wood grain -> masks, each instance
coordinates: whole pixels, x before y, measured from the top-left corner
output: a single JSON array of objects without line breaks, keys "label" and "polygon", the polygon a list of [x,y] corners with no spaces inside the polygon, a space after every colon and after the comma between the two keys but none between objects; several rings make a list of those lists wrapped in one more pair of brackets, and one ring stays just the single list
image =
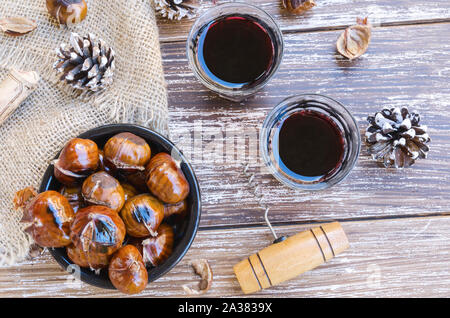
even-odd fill
[{"label": "wood grain", "polygon": [[[450,20],[450,10],[447,0],[435,0],[431,1],[415,0],[400,0],[396,1],[386,0],[366,0],[362,1],[354,0],[324,0],[316,1],[316,6],[312,10],[308,11],[301,15],[294,15],[287,12],[281,7],[281,0],[252,0],[247,2],[263,9],[273,16],[284,32],[320,30],[334,28],[344,28],[349,25],[354,24],[356,17],[360,16],[364,17],[369,16],[370,21],[375,25],[381,25],[422,23],[426,23],[432,20]],[[161,42],[168,42],[176,40],[185,40],[194,21],[184,19],[180,21],[171,21],[159,17],[158,22]],[[200,14],[213,6],[213,0],[203,0],[199,13]],[[231,2],[226,0],[219,0],[215,2],[219,3]]]},{"label": "wood grain", "polygon": [[[187,65],[183,42],[162,44],[165,72],[169,90],[171,139],[179,145],[194,166],[201,185],[204,210],[201,226],[226,226],[240,224],[261,224],[264,219],[253,192],[263,192],[264,200],[271,208],[270,216],[274,223],[335,219],[339,220],[444,213],[450,211],[449,193],[450,189],[450,110],[450,40],[441,36],[450,33],[450,23],[441,24],[375,28],[368,52],[359,59],[349,62],[335,52],[334,43],[341,31],[289,34],[285,36],[285,56],[280,70],[265,89],[244,103],[232,103],[222,99],[207,90],[197,81]],[[366,146],[362,147],[359,160],[354,170],[344,182],[329,190],[318,192],[303,192],[291,190],[283,186],[264,170],[258,151],[258,133],[264,119],[269,110],[286,97],[302,93],[321,93],[336,99],[346,105],[356,118],[362,133],[367,126],[366,117],[386,106],[406,106],[421,113],[422,123],[428,126],[432,139],[429,158],[418,162],[411,169],[399,170],[381,168],[368,157]],[[250,165],[249,171],[256,174],[254,182],[248,186],[248,178],[242,173],[244,162]]]},{"label": "wood grain", "polygon": [[[341,223],[350,241],[350,248],[328,262],[292,280],[248,296],[269,297],[450,297],[450,273],[448,262],[450,255],[449,237],[450,217],[425,218],[348,222]],[[271,235],[266,228],[252,227],[237,229],[209,230],[200,231],[186,257],[171,271],[159,280],[150,284],[139,297],[189,297],[181,290],[184,284],[195,286],[198,281],[189,264],[193,259],[204,258],[209,259],[214,275],[214,281],[207,297],[244,296],[233,273],[233,265],[271,243]],[[0,297],[42,297],[46,296],[71,297],[125,297],[118,292],[96,288],[83,283],[81,285],[69,275],[62,271],[47,252],[39,258],[13,267],[0,269]],[[278,227],[280,233],[293,235],[318,224],[299,225]]]}]

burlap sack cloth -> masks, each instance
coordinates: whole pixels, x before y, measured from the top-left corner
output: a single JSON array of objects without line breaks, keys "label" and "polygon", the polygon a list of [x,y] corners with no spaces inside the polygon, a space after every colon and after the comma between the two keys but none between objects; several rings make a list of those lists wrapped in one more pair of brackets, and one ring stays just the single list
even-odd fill
[{"label": "burlap sack cloth", "polygon": [[[39,187],[41,179],[50,161],[69,139],[89,129],[109,123],[128,122],[144,125],[167,135],[167,96],[162,67],[158,34],[154,10],[148,0],[88,0],[88,16],[80,24],[59,28],[48,14],[44,0],[0,0],[0,17],[22,16],[36,21],[39,27],[31,34],[15,38],[0,34],[0,81],[6,77],[6,68],[14,66],[20,69],[37,71],[42,78],[38,88],[0,128],[0,265],[9,265],[24,259],[28,252],[32,240],[23,231],[24,226],[19,223],[21,212],[13,209],[12,200],[16,191],[27,186]],[[113,85],[102,94],[86,101],[62,89],[57,84],[57,77],[52,67],[56,57],[54,49],[64,42],[68,43],[71,31],[84,35],[91,33],[101,38],[116,51],[116,68]]]}]

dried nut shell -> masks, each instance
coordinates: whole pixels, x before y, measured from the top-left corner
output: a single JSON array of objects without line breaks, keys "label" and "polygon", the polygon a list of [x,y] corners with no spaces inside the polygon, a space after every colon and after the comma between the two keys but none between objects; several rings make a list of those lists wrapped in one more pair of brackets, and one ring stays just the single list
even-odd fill
[{"label": "dried nut shell", "polygon": [[190,295],[201,295],[206,293],[210,288],[212,284],[213,278],[213,273],[211,268],[207,260],[203,259],[198,259],[200,260],[193,261],[191,264],[196,274],[201,277],[201,281],[199,282],[198,289],[193,289],[186,285],[182,286],[186,293]]},{"label": "dried nut shell", "polygon": [[293,13],[298,14],[302,13],[310,9],[315,6],[315,4],[314,0],[282,0],[283,7],[289,11]]},{"label": "dried nut shell", "polygon": [[365,53],[368,48],[370,42],[371,36],[371,26],[368,22],[366,17],[365,19],[357,18],[357,24],[349,27],[341,34],[336,43],[337,51],[342,55],[350,60],[358,57]]},{"label": "dried nut shell", "polygon": [[131,245],[126,245],[117,251],[113,256],[109,265],[108,272],[109,277],[113,285],[120,291],[126,294],[136,294],[144,290],[148,283],[148,273],[143,262],[142,256],[136,247]]},{"label": "dried nut shell", "polygon": [[37,24],[33,21],[26,18],[20,17],[14,17],[10,18],[6,18],[0,19],[0,28],[5,34],[13,36],[19,36],[27,34],[33,31],[37,28]]}]

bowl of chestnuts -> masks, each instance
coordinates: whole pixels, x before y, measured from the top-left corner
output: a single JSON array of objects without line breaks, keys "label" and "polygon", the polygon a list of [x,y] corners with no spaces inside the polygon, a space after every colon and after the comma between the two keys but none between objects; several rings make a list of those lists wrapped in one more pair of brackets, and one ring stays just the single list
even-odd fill
[{"label": "bowl of chestnuts", "polygon": [[18,192],[14,200],[16,207],[24,209],[22,221],[29,224],[26,230],[38,245],[47,248],[60,265],[86,283],[99,287],[118,290],[127,294],[136,294],[145,289],[148,284],[168,272],[183,258],[193,241],[199,225],[201,210],[200,190],[194,171],[181,152],[166,138],[146,128],[130,124],[113,124],[92,129],[67,142],[45,173],[38,193],[30,187]]}]

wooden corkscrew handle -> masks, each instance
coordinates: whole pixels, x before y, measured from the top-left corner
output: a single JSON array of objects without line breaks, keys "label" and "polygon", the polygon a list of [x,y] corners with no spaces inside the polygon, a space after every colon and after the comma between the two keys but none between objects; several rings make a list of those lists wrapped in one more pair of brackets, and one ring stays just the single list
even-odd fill
[{"label": "wooden corkscrew handle", "polygon": [[252,293],[273,286],[297,276],[322,264],[347,249],[349,245],[346,235],[339,222],[334,222],[319,226],[297,234],[277,243],[271,245],[243,260],[234,266],[234,271],[242,289],[245,294]]}]

